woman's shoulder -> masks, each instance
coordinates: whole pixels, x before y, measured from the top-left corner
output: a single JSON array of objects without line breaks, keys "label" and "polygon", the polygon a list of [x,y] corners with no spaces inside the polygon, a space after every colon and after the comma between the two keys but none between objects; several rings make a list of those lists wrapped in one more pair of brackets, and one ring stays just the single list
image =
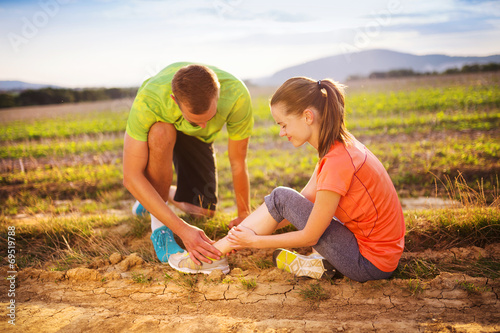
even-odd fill
[{"label": "woman's shoulder", "polygon": [[344,143],[337,141],[332,145],[329,151],[320,161],[321,165],[329,164],[333,167],[340,167],[343,165],[354,168],[356,171],[362,163],[366,160],[367,152],[366,147],[360,142],[353,137],[350,141]]},{"label": "woman's shoulder", "polygon": [[330,148],[329,152],[323,158],[330,158],[343,155],[349,155],[353,153],[360,153],[365,150],[365,146],[360,142],[353,136],[345,142],[335,141]]}]

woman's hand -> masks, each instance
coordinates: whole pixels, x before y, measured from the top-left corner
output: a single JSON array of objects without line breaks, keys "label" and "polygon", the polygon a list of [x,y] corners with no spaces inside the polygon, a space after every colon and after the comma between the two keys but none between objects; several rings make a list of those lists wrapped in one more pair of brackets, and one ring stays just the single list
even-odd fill
[{"label": "woman's hand", "polygon": [[257,238],[257,236],[254,231],[246,227],[240,225],[232,228],[228,233],[227,238],[230,243],[232,248],[239,249],[249,247],[253,247]]}]

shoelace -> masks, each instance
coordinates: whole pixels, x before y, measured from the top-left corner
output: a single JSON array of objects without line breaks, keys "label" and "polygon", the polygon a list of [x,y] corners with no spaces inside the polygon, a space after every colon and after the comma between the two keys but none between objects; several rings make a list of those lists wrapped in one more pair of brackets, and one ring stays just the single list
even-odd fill
[{"label": "shoelace", "polygon": [[167,238],[169,242],[173,242],[174,241],[173,234],[171,230],[170,230],[166,232],[162,231],[163,234],[164,232],[167,236]]},{"label": "shoelace", "polygon": [[[166,247],[166,239],[167,238],[159,236],[161,237],[157,237],[157,243],[159,247],[164,248]],[[162,230],[161,233],[162,234],[166,233]]]}]

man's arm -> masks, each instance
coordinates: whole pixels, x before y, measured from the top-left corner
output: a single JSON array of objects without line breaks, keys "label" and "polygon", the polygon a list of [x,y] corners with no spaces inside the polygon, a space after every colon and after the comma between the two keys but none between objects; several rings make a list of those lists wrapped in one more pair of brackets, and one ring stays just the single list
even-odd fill
[{"label": "man's arm", "polygon": [[232,172],[233,182],[238,213],[238,217],[230,222],[229,226],[230,228],[242,222],[250,213],[250,190],[249,177],[246,159],[247,158],[247,154],[249,138],[241,140],[236,140],[228,139],[228,154]]},{"label": "man's arm", "polygon": [[199,260],[209,263],[211,262],[206,256],[219,259],[220,252],[211,245],[212,241],[206,236],[202,230],[188,224],[177,216],[167,205],[145,175],[149,152],[147,142],[135,140],[126,133],[124,138],[123,163],[124,185],[135,198],[152,214],[156,217],[182,239],[185,246],[194,261],[198,263]]}]

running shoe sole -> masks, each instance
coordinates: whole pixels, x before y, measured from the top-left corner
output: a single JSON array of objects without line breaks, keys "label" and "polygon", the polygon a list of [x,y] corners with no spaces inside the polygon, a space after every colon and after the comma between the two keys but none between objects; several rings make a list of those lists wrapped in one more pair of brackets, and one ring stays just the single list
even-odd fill
[{"label": "running shoe sole", "polygon": [[174,267],[169,261],[170,266],[174,269],[178,271],[183,273],[196,274],[200,273],[208,275],[214,271],[214,270],[219,269],[225,274],[228,274],[230,271],[229,267],[217,268],[215,268],[207,270],[200,269],[200,270],[186,268]]},{"label": "running shoe sole", "polygon": [[336,273],[334,268],[325,258],[318,256],[309,256],[301,255],[285,249],[276,249],[273,254],[273,262],[276,267],[298,276],[305,276],[316,279],[321,279],[321,277],[326,276],[331,278]]}]

